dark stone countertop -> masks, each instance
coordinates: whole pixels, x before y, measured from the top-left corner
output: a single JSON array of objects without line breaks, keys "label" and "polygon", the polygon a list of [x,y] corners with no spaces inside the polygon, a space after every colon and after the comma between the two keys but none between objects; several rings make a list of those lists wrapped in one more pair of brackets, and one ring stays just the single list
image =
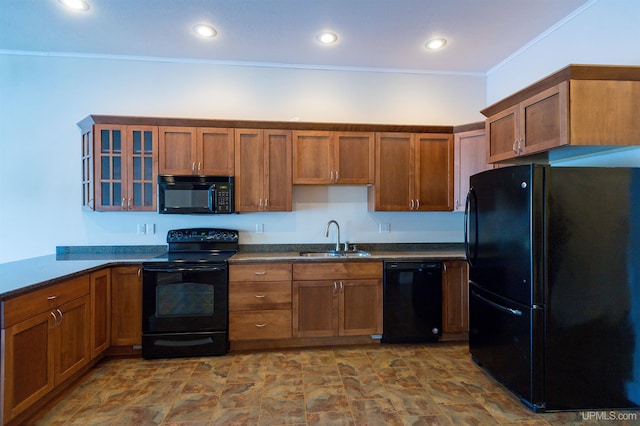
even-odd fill
[{"label": "dark stone countertop", "polygon": [[[55,254],[0,264],[0,300],[6,299],[98,270],[105,267],[140,263],[164,253],[167,246],[80,246],[78,247],[57,247]],[[299,255],[299,251],[330,250],[330,245],[290,245],[240,246],[240,252],[230,259],[230,263],[282,261],[310,261],[399,260],[465,260],[464,250],[461,244],[359,244],[358,249],[365,250],[372,255],[367,257],[352,257],[306,258]]]}]

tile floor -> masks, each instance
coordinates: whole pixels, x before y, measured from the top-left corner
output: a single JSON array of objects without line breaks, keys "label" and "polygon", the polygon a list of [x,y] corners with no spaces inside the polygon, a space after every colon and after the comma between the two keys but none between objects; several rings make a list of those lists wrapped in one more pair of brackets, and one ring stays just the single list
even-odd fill
[{"label": "tile floor", "polygon": [[39,420],[38,425],[281,425],[516,425],[599,424],[594,418],[585,420],[580,412],[536,414],[528,410],[513,396],[471,362],[466,343],[440,343],[424,345],[383,345],[343,348],[240,353],[217,357],[166,360],[112,359],[102,362],[89,372],[85,380]]}]

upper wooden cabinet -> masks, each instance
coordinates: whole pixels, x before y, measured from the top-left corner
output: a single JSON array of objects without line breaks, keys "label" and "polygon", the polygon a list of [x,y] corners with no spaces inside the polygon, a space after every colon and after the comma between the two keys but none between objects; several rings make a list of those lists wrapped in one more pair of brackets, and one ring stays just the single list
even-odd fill
[{"label": "upper wooden cabinet", "polygon": [[542,153],[563,146],[579,146],[597,149],[608,146],[640,145],[640,122],[637,118],[640,110],[640,67],[583,66],[572,65],[481,111],[486,117],[486,154],[488,162],[510,161],[519,157]]},{"label": "upper wooden cabinet", "polygon": [[454,151],[453,134],[377,133],[375,149],[376,166],[375,185],[369,189],[369,200],[370,210],[381,211],[451,211],[453,207],[453,191]]},{"label": "upper wooden cabinet", "polygon": [[97,124],[89,123],[89,126],[83,129],[82,146],[82,168],[83,206],[91,210],[100,211],[120,211],[124,210],[145,211],[156,211],[156,186],[158,143],[157,126],[133,125]]},{"label": "upper wooden cabinet", "polygon": [[232,128],[214,128],[162,126],[159,129],[159,173],[170,175],[209,175],[234,176],[234,144]]},{"label": "upper wooden cabinet", "polygon": [[473,175],[492,168],[494,166],[486,162],[486,146],[485,129],[483,123],[476,123],[483,127],[473,130],[462,131],[454,133],[454,150],[455,154],[454,169],[454,181],[455,185],[454,190],[454,211],[464,211],[466,198],[469,188],[469,178]]},{"label": "upper wooden cabinet", "polygon": [[235,168],[236,172],[235,185],[235,209],[239,212],[264,211],[292,211],[292,155],[291,132],[286,130],[235,129]]},{"label": "upper wooden cabinet", "polygon": [[372,184],[374,179],[374,132],[343,132],[321,131],[293,131],[293,184]]}]

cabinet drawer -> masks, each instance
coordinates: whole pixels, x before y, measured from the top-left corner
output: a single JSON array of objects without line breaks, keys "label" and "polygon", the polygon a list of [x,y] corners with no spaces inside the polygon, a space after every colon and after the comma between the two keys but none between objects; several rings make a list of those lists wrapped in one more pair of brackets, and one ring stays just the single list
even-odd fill
[{"label": "cabinet drawer", "polygon": [[252,263],[254,264],[232,265],[230,266],[229,275],[230,282],[245,281],[253,282],[258,281],[284,281],[291,280],[291,263]]},{"label": "cabinet drawer", "polygon": [[262,339],[283,339],[292,337],[292,321],[291,310],[263,310],[261,311],[252,311],[230,312],[229,317],[229,340],[235,340]]},{"label": "cabinet drawer", "polygon": [[382,262],[315,262],[311,263],[297,263],[293,265],[293,280],[300,280],[342,279],[358,279],[365,278],[382,279],[383,270],[382,266]]},{"label": "cabinet drawer", "polygon": [[89,294],[90,282],[89,274],[83,276],[28,293],[2,302],[2,309],[4,313],[4,321],[1,327],[5,328],[24,320],[51,309],[54,309],[63,304],[85,295]]},{"label": "cabinet drawer", "polygon": [[229,311],[244,311],[260,309],[264,310],[287,309],[291,309],[291,281],[279,281],[275,282],[232,282],[229,286]]}]

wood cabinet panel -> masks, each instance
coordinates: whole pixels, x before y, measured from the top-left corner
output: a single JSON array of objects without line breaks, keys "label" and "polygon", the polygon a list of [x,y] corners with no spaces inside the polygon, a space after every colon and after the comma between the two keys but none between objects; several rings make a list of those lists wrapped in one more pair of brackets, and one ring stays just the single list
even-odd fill
[{"label": "wood cabinet panel", "polygon": [[91,358],[94,359],[109,348],[111,340],[111,272],[109,268],[90,274],[91,316]]},{"label": "wood cabinet panel", "polygon": [[331,132],[315,131],[293,131],[293,184],[328,184],[332,183],[333,174],[334,152]]},{"label": "wood cabinet panel", "polygon": [[375,151],[376,164],[375,185],[368,190],[369,210],[378,211],[449,211],[453,209],[453,192],[454,152],[453,135],[447,134],[377,133]]},{"label": "wood cabinet panel", "polygon": [[2,354],[3,374],[3,402],[4,408],[3,419],[4,423],[23,412],[54,388],[54,349],[55,335],[49,331],[53,328],[53,318],[49,312],[44,312],[1,331],[4,344],[4,350]]},{"label": "wood cabinet panel", "polygon": [[293,337],[322,337],[333,336],[337,334],[339,319],[339,299],[336,297],[337,293],[337,288],[335,282],[331,281],[293,281]]},{"label": "wood cabinet panel", "polygon": [[229,336],[230,340],[277,339],[282,339],[291,338],[292,334],[292,319],[290,310],[262,310],[258,311],[246,311],[230,312],[229,323]]},{"label": "wood cabinet panel", "polygon": [[443,332],[464,332],[469,331],[468,302],[468,266],[466,262],[462,261],[448,261],[443,263]]},{"label": "wood cabinet panel", "polygon": [[235,264],[230,266],[229,271],[229,282],[239,282],[246,281],[250,282],[269,281],[290,281],[292,277],[292,267],[290,263],[252,263],[248,264]]},{"label": "wood cabinet panel", "polygon": [[371,262],[365,262],[355,261],[353,262],[319,262],[297,263],[293,264],[293,280],[336,279],[356,279],[371,278],[382,279],[382,262],[377,261]]},{"label": "wood cabinet panel", "polygon": [[339,335],[348,336],[374,334],[382,333],[383,325],[383,298],[381,280],[357,280],[340,282]]},{"label": "wood cabinet panel", "polygon": [[374,180],[375,157],[374,153],[375,145],[375,137],[373,132],[334,132],[335,145],[335,164],[333,167],[335,171],[334,183],[345,184],[360,185],[373,184]]},{"label": "wood cabinet panel", "polygon": [[118,346],[141,345],[142,335],[142,292],[141,271],[139,266],[128,266],[112,268],[111,273],[111,346]]},{"label": "wood cabinet panel", "polygon": [[88,295],[63,305],[57,309],[60,316],[56,326],[56,348],[54,351],[55,380],[56,385],[67,379],[77,372],[89,362],[91,358],[90,339],[90,299]]},{"label": "wood cabinet panel", "polygon": [[236,311],[256,310],[260,309],[275,310],[281,309],[290,310],[292,293],[291,288],[291,280],[286,281],[264,282],[230,282],[229,301],[229,311]]},{"label": "wood cabinet panel", "polygon": [[200,163],[197,172],[203,175],[234,176],[234,161],[234,156],[233,129],[225,128],[197,128],[197,153],[196,157]]},{"label": "wood cabinet panel", "polygon": [[170,175],[209,175],[234,176],[234,153],[233,128],[200,128],[192,127],[160,126],[159,131],[159,173]]},{"label": "wood cabinet panel", "polygon": [[291,132],[278,130],[244,129],[235,129],[235,146],[236,156],[235,163],[236,173],[235,188],[236,210],[241,212],[256,211],[292,211],[292,173]]},{"label": "wood cabinet panel", "polygon": [[454,191],[454,209],[457,211],[464,211],[466,198],[469,188],[469,182],[470,176],[492,168],[494,167],[487,162],[485,130],[480,129],[465,132],[461,132],[454,135],[455,148],[454,177],[455,186]]},{"label": "wood cabinet panel", "polygon": [[452,135],[424,134],[417,134],[415,138],[415,193],[415,210],[430,211],[453,211],[453,194],[454,148]]},{"label": "wood cabinet panel", "polygon": [[374,179],[374,132],[336,132],[314,131],[293,131],[293,184],[372,184]]}]

